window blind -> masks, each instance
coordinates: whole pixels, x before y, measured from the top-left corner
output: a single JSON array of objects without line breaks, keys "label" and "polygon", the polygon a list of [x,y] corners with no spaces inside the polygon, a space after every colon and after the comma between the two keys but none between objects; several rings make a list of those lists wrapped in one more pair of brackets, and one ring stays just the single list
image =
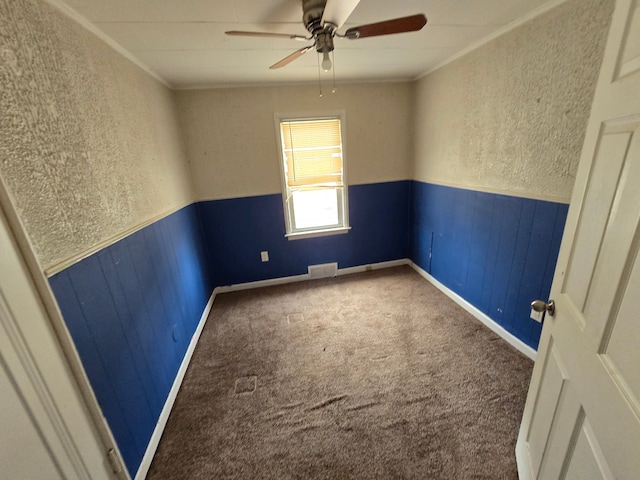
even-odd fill
[{"label": "window blind", "polygon": [[307,186],[321,184],[328,184],[342,186],[343,170],[340,119],[323,119],[319,120],[280,122],[287,184],[288,187]]}]

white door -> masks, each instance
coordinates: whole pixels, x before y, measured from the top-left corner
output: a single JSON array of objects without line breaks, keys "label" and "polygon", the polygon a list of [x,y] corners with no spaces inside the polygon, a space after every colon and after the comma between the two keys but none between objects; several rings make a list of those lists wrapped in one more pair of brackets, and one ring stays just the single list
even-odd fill
[{"label": "white door", "polygon": [[520,479],[640,479],[640,259],[638,253],[640,245],[640,0],[618,0],[612,23],[586,135],[572,200],[551,293],[556,309],[554,317],[547,314],[516,449]]},{"label": "white door", "polygon": [[0,209],[0,478],[8,480],[37,479],[88,479],[105,480],[115,477],[106,458],[106,449],[103,445],[74,382],[42,304],[31,282],[31,278],[9,231],[4,217]]}]

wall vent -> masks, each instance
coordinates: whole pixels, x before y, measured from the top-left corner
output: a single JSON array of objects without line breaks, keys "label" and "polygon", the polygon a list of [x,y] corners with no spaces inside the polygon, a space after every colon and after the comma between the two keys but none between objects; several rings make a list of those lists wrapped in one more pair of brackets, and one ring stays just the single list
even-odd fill
[{"label": "wall vent", "polygon": [[338,265],[336,261],[335,263],[320,264],[316,265],[312,265],[308,266],[308,274],[311,279],[323,278],[330,277],[335,277],[337,274]]}]

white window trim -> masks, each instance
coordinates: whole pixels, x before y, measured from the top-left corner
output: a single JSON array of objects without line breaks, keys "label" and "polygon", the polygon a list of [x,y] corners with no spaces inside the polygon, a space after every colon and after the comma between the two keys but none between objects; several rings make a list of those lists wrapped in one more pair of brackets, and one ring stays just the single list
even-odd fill
[{"label": "white window trim", "polygon": [[325,236],[340,234],[348,233],[351,229],[350,225],[345,227],[342,227],[326,229],[319,229],[311,231],[306,232],[302,232],[290,233],[284,235],[290,240],[300,239],[305,238],[311,238]]},{"label": "white window trim", "polygon": [[[351,229],[349,221],[348,189],[346,161],[346,114],[345,110],[333,110],[329,111],[284,113],[276,112],[274,115],[281,186],[286,231],[285,236],[288,240],[292,240],[325,236],[348,233]],[[287,198],[287,187],[285,178],[284,161],[281,143],[281,130],[280,123],[284,121],[298,121],[322,119],[325,118],[340,118],[343,170],[342,176],[344,193],[343,213],[343,225],[336,228],[320,228],[312,230],[293,232]]]}]

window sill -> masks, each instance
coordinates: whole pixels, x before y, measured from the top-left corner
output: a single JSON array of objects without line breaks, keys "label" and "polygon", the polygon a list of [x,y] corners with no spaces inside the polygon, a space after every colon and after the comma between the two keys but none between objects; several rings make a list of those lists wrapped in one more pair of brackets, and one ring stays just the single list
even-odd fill
[{"label": "window sill", "polygon": [[337,228],[318,230],[303,232],[292,233],[284,235],[290,240],[295,240],[299,239],[310,238],[333,235],[342,234],[348,233],[351,227],[340,227]]}]

